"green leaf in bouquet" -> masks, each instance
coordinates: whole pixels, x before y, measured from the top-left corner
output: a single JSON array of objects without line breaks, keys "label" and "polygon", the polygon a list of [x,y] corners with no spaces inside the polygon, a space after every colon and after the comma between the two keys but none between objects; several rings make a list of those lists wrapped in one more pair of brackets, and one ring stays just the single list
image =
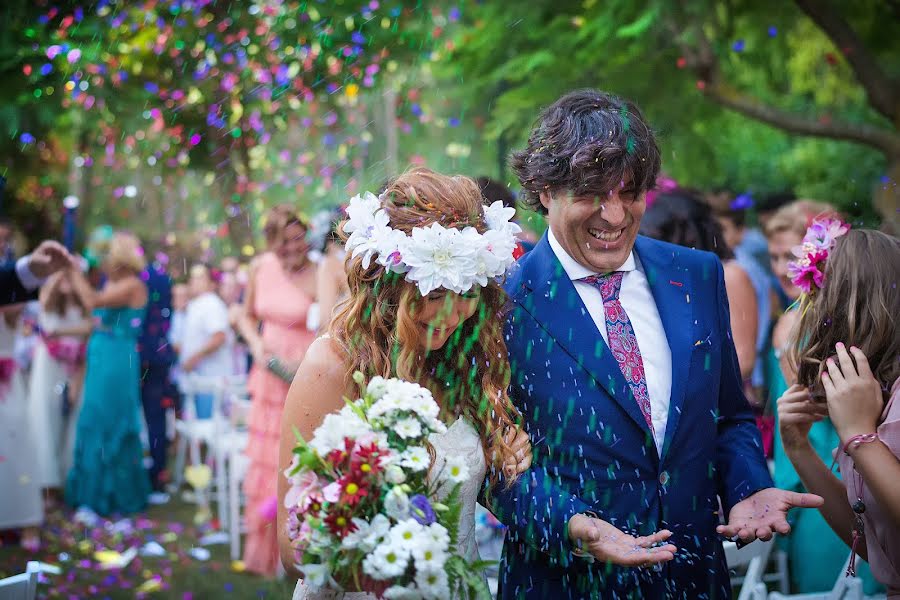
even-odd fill
[{"label": "green leaf in bouquet", "polygon": [[439,522],[448,530],[451,542],[451,547],[455,547],[458,542],[458,530],[461,511],[461,505],[459,497],[461,490],[461,483],[456,483],[443,503],[449,508],[445,511],[440,512]]},{"label": "green leaf in bouquet", "polygon": [[358,403],[354,400],[344,397],[344,401],[351,409],[362,421],[368,422],[368,420],[364,406]]}]

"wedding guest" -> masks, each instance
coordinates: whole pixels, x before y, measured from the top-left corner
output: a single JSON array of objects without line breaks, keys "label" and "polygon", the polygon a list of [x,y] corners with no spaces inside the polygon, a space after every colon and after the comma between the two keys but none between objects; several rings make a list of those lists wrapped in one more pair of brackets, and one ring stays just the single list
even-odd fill
[{"label": "wedding guest", "polygon": [[19,303],[34,299],[37,295],[37,290],[49,276],[56,272],[69,268],[73,265],[73,260],[67,249],[56,241],[50,240],[45,240],[30,254],[16,260],[14,264],[10,264],[0,268],[0,305]]},{"label": "wedding guest", "polygon": [[[233,375],[232,355],[233,335],[228,319],[228,310],[225,304],[215,291],[217,285],[208,267],[201,265],[194,265],[190,271],[189,287],[191,298],[188,304],[185,317],[183,337],[181,341],[179,366],[183,377],[193,375],[224,378]],[[212,416],[212,395],[198,393],[195,397],[197,418],[208,418]]]},{"label": "wedding guest", "polygon": [[311,243],[315,243],[320,256],[316,269],[316,300],[318,308],[318,321],[316,329],[320,331],[328,331],[336,306],[350,294],[345,266],[346,254],[342,243],[339,238],[337,230],[343,217],[342,211],[336,210],[327,212],[327,228],[320,242],[317,236],[310,236]]},{"label": "wedding guest", "polygon": [[252,403],[248,420],[250,439],[246,452],[251,462],[243,484],[247,499],[246,515],[248,531],[243,561],[249,571],[273,576],[279,562],[275,525],[276,499],[276,479],[282,410],[291,379],[316,334],[306,328],[307,314],[316,294],[316,272],[309,259],[305,225],[296,214],[287,212],[285,207],[278,207],[269,213],[264,229],[270,250],[257,258],[247,288],[245,311],[239,323],[241,334],[247,342],[254,359],[248,383]]},{"label": "wedding guest", "polygon": [[753,207],[753,199],[746,193],[735,198],[731,193],[723,190],[717,193],[707,195],[707,199],[722,230],[724,242],[732,252],[737,263],[747,274],[751,281],[756,299],[758,314],[758,320],[755,361],[751,380],[754,390],[759,390],[758,398],[765,399],[764,354],[767,348],[770,334],[773,309],[773,278],[769,261],[767,241],[764,235],[758,228],[749,226],[747,222],[747,212]]},{"label": "wedding guest", "polygon": [[[788,264],[797,258],[791,250],[801,244],[809,224],[818,216],[836,215],[835,209],[830,204],[806,200],[799,200],[782,207],[769,218],[766,228],[773,273],[791,305],[776,321],[772,330],[770,346],[766,353],[766,376],[769,398],[775,401],[785,393],[789,386],[796,383],[796,372],[788,360],[789,341],[800,315],[796,303],[802,291],[792,280]],[[792,587],[797,594],[819,592],[832,588],[835,574],[846,560],[846,549],[818,511],[794,511],[789,517],[794,533],[788,538],[779,538],[777,543],[788,555],[788,563],[796,568],[790,569]],[[774,449],[774,478],[776,485],[782,488],[801,492],[806,490],[797,472],[786,454],[776,413]],[[824,419],[811,425],[807,438],[821,460],[830,460],[832,451],[839,442],[838,435],[829,419]],[[866,567],[860,570],[867,592],[874,593],[879,588]],[[823,568],[807,569],[798,567],[811,560]]]},{"label": "wedding guest", "polygon": [[703,250],[714,253],[723,264],[725,289],[730,308],[730,322],[733,340],[737,353],[741,376],[748,383],[756,362],[756,347],[759,318],[753,285],[745,269],[734,259],[734,255],[725,242],[721,227],[712,214],[711,210],[695,192],[681,188],[657,194],[654,204],[646,209],[640,225],[640,233],[652,238],[699,250]]},{"label": "wedding guest", "polygon": [[35,460],[36,451],[34,447],[37,435],[42,435],[30,428],[27,410],[27,398],[24,379],[14,358],[14,346],[22,310],[21,306],[0,307],[0,481],[3,489],[0,493],[0,530],[21,529],[20,545],[29,552],[36,552],[40,546],[39,528],[44,518],[39,470]]},{"label": "wedding guest", "polygon": [[39,297],[41,309],[37,319],[41,337],[34,353],[28,388],[28,404],[29,426],[37,441],[35,460],[39,483],[44,490],[61,489],[64,476],[63,465],[70,464],[70,459],[63,456],[66,452],[66,433],[68,429],[64,415],[64,399],[66,391],[71,404],[69,418],[73,419],[81,400],[86,342],[93,326],[87,311],[74,290],[68,272],[58,272],[49,278],[47,284],[41,288]]},{"label": "wedding guest", "polygon": [[175,354],[168,339],[171,315],[171,294],[172,282],[160,260],[154,260],[141,275],[147,286],[149,296],[143,328],[139,343],[141,363],[141,397],[152,463],[149,469],[149,475],[153,492],[161,492],[169,478],[166,469],[168,442],[166,413],[174,404],[169,383],[170,369],[175,360]]},{"label": "wedding guest", "polygon": [[244,292],[244,285],[242,284],[239,270],[237,266],[233,270],[221,271],[218,286],[218,294],[227,307],[229,324],[232,330],[232,342],[230,346],[231,358],[231,375],[242,376],[248,375],[249,351],[244,341],[237,333],[237,322],[242,311],[241,302]]},{"label": "wedding guest", "polygon": [[81,272],[73,269],[69,271],[75,293],[86,308],[93,310],[96,323],[88,343],[86,372],[82,406],[77,425],[73,464],[66,481],[65,499],[68,504],[77,507],[85,506],[100,514],[133,513],[145,508],[151,484],[143,464],[143,449],[140,438],[140,359],[137,346],[148,300],[147,287],[140,276],[146,265],[143,251],[137,238],[129,233],[115,232],[103,249],[101,265],[107,281],[101,290],[95,291]]},{"label": "wedding guest", "polygon": [[[802,258],[792,269],[795,284],[803,287],[799,321],[790,341],[789,358],[797,373],[797,381],[777,402],[784,449],[807,489],[826,498],[820,512],[835,533],[852,552],[850,574],[859,565],[856,554],[867,561],[875,578],[887,587],[888,598],[900,598],[900,485],[900,364],[900,289],[900,239],[872,230],[852,230],[835,219],[813,222]],[[838,434],[834,457],[821,455],[809,440],[810,428],[828,417]],[[804,564],[815,564],[815,570],[826,570],[839,563],[823,564],[815,547],[824,543],[821,538],[804,549]],[[841,479],[836,478],[827,465],[839,464]]]}]

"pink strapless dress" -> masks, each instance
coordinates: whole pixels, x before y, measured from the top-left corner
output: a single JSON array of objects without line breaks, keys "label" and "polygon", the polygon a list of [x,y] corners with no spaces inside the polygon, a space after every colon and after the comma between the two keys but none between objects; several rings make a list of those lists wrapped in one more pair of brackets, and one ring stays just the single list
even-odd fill
[{"label": "pink strapless dress", "polygon": [[[243,486],[247,501],[245,516],[248,530],[243,560],[247,569],[258,574],[274,575],[279,561],[275,515],[277,504],[278,453],[282,412],[289,385],[270,372],[265,365],[253,364],[247,385],[251,396],[251,409],[248,417],[249,441],[246,451],[250,464]],[[265,345],[276,356],[290,362],[300,362],[315,336],[306,326],[308,312],[313,300],[296,287],[283,270],[277,258],[271,252],[260,257],[255,274],[256,293],[254,311],[262,322],[262,335]]]}]

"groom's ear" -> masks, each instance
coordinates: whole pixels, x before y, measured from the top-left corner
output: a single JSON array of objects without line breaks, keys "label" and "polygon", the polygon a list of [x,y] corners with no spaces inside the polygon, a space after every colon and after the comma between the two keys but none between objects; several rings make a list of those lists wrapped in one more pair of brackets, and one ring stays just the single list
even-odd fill
[{"label": "groom's ear", "polygon": [[542,191],[539,195],[540,202],[544,208],[548,211],[550,210],[550,206],[552,199],[552,193],[549,191]]}]

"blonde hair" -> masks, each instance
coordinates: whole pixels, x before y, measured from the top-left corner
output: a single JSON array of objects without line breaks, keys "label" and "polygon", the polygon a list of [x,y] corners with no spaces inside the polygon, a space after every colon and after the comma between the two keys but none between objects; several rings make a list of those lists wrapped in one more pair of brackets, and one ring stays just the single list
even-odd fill
[{"label": "blonde hair", "polygon": [[808,227],[816,217],[833,216],[838,216],[837,210],[830,204],[814,200],[803,199],[792,202],[782,207],[775,212],[765,225],[765,234],[767,238],[783,232],[791,232],[803,237]]},{"label": "blonde hair", "polygon": [[[362,268],[362,256],[347,255],[346,266],[350,295],[339,307],[330,327],[330,334],[348,353],[347,381],[349,385],[353,373],[360,370],[367,379],[377,375],[418,382],[431,390],[440,404],[445,416],[464,416],[472,423],[480,436],[492,483],[498,482],[502,465],[508,461],[515,462],[513,450],[503,441],[503,433],[518,422],[519,414],[507,395],[510,373],[501,325],[505,296],[499,285],[492,281],[482,289],[476,313],[459,326],[442,349],[427,353],[424,364],[416,360],[419,349],[419,330],[415,317],[422,304],[417,287],[373,261],[368,268]],[[446,176],[424,168],[416,168],[390,181],[380,197],[394,229],[410,234],[414,227],[424,227],[437,222],[446,227],[474,227],[481,233],[486,232],[481,192],[474,180],[463,176]]]},{"label": "blonde hair", "polygon": [[292,205],[286,204],[279,204],[270,209],[266,216],[263,228],[263,232],[267,247],[270,251],[276,245],[283,241],[285,229],[292,224],[298,223],[305,227],[307,226]]},{"label": "blonde hair", "polygon": [[108,246],[103,257],[103,262],[108,263],[111,270],[120,269],[126,269],[131,271],[136,274],[142,272],[146,267],[146,262],[143,249],[137,237],[131,233],[125,232],[116,232],[109,241]]}]

